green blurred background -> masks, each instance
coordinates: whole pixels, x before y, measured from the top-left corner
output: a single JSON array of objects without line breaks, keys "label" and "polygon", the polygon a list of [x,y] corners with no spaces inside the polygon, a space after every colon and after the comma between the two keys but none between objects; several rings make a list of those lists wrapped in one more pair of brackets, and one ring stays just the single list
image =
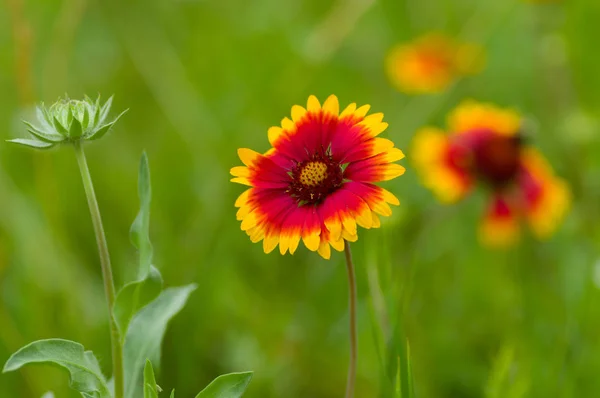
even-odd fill
[{"label": "green blurred background", "polygon": [[[129,225],[137,213],[136,176],[139,157],[144,149],[149,153],[153,185],[152,230],[156,261],[168,285],[199,284],[187,307],[170,325],[163,349],[163,364],[157,382],[166,389],[176,388],[179,397],[191,397],[220,372],[255,370],[247,397],[340,397],[344,391],[347,361],[347,289],[343,256],[337,253],[328,262],[302,248],[294,256],[266,255],[239,230],[232,203],[244,188],[229,182],[229,168],[238,164],[236,148],[268,149],[266,131],[310,95],[338,94],[342,105],[355,101],[384,112],[390,125],[386,135],[407,152],[415,129],[427,123],[443,124],[446,113],[465,97],[516,107],[527,116],[530,139],[542,149],[560,175],[569,181],[575,197],[572,210],[557,234],[544,244],[526,237],[520,246],[500,253],[479,247],[475,229],[486,198],[481,191],[456,206],[442,206],[418,182],[408,158],[406,175],[386,184],[403,203],[379,230],[361,231],[354,249],[358,275],[360,340],[357,397],[379,397],[385,379],[376,341],[409,339],[416,394],[421,398],[600,397],[600,143],[600,23],[600,1],[571,0],[542,5],[519,1],[321,0],[134,0],[4,0],[0,5],[0,139],[26,136],[20,118],[32,119],[34,102],[51,103],[66,92],[72,97],[115,94],[114,113],[131,108],[112,133],[87,149],[119,286],[134,277],[136,255],[128,240]],[[111,367],[108,331],[96,244],[73,152],[68,146],[41,153],[6,144],[0,146],[0,363],[21,346],[36,339],[60,337],[78,341],[97,353],[107,374]],[[461,81],[442,94],[411,98],[396,92],[385,78],[383,63],[387,50],[394,44],[433,30],[485,45],[488,65],[481,74]],[[39,366],[0,376],[0,397],[38,397],[50,389],[59,397],[75,397],[62,370]]]}]

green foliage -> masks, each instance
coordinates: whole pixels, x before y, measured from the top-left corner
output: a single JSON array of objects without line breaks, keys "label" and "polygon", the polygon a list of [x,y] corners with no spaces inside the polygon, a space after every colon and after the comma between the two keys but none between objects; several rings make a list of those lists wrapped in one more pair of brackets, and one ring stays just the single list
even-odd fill
[{"label": "green foliage", "polygon": [[254,372],[240,372],[238,373],[232,373],[219,376],[209,384],[206,388],[196,395],[196,398],[238,398],[242,396],[251,380]]},{"label": "green foliage", "polygon": [[140,200],[140,209],[130,229],[130,238],[133,244],[139,250],[139,266],[138,279],[145,279],[151,267],[153,254],[153,248],[150,240],[149,229],[150,218],[151,188],[149,163],[145,151],[141,158],[139,167],[138,188],[138,193]]},{"label": "green foliage", "polygon": [[158,398],[158,391],[154,373],[152,365],[150,361],[151,360],[147,360],[144,369],[144,398]]},{"label": "green foliage", "polygon": [[113,311],[113,316],[118,327],[122,340],[124,340],[130,322],[134,315],[142,308],[156,298],[162,289],[163,285],[163,281],[160,273],[156,268],[152,266],[149,273],[146,278],[140,281],[130,282],[121,289],[117,295]]},{"label": "green foliage", "polygon": [[169,288],[165,290],[153,301],[138,312],[133,318],[129,326],[124,345],[125,387],[125,398],[138,398],[141,394],[141,373],[148,358],[156,365],[160,363],[160,348],[168,322],[183,308],[190,294],[196,289],[196,285],[188,285],[177,288]]},{"label": "green foliage", "polygon": [[83,397],[88,398],[111,398],[107,383],[101,371],[100,367],[96,358],[91,351],[85,351],[81,344],[66,340],[58,339],[51,339],[47,340],[42,340],[31,343],[15,353],[9,358],[4,367],[3,372],[7,372],[16,370],[27,364],[40,363],[49,363],[57,365],[69,371],[70,375],[70,386],[75,390],[80,392]]}]

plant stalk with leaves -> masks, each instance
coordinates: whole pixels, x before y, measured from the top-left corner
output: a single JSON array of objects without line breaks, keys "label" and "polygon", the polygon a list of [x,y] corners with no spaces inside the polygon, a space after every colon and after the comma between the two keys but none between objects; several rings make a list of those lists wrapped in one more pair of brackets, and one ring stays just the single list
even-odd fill
[{"label": "plant stalk with leaves", "polygon": [[[83,141],[96,139],[106,134],[120,116],[111,122],[105,122],[113,99],[100,106],[99,99],[95,102],[87,98],[83,101],[62,100],[48,108],[41,106],[37,111],[40,126],[25,122],[34,139],[16,139],[11,142],[39,149],[47,149],[62,143],[68,143],[74,146],[97,240],[104,284],[109,311],[114,376],[111,381],[105,379],[95,355],[76,342],[60,339],[39,340],[22,348],[10,357],[4,367],[3,372],[14,371],[29,363],[48,363],[57,365],[69,371],[71,377],[70,386],[86,398],[158,398],[158,391],[151,362],[160,365],[160,348],[168,323],[184,306],[196,286],[192,284],[186,286],[163,289],[161,273],[152,264],[153,251],[149,236],[151,189],[148,159],[144,152],[140,163],[138,189],[141,206],[130,232],[131,241],[139,253],[137,279],[124,285],[116,294],[107,244],[99,209],[83,147]],[[198,394],[197,398],[219,397],[224,398],[240,398],[252,377],[252,372],[226,374],[218,377],[204,390]]]}]

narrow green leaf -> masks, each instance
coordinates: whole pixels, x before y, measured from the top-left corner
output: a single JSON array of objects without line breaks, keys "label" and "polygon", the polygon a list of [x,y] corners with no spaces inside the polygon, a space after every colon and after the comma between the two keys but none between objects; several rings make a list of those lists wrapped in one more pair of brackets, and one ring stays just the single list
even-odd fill
[{"label": "narrow green leaf", "polygon": [[16,370],[27,364],[38,363],[48,363],[57,365],[64,368],[70,372],[70,387],[79,392],[86,398],[110,398],[111,396],[105,379],[101,372],[98,362],[91,352],[86,352],[81,344],[75,342],[59,339],[50,339],[33,342],[22,348],[10,357],[4,366],[3,373]]},{"label": "narrow green leaf", "polygon": [[88,136],[87,135],[86,139],[91,140],[96,140],[101,138],[108,133],[121,116],[125,114],[128,110],[129,109],[127,109],[117,116],[113,121],[109,123],[104,125],[94,132]]},{"label": "narrow green leaf", "polygon": [[43,129],[47,130],[52,128],[52,126],[47,116],[47,113],[45,112],[45,108],[43,108],[43,104],[40,106],[36,107],[36,116],[38,120],[42,125]]},{"label": "narrow green leaf", "polygon": [[42,141],[51,143],[54,142],[61,142],[64,138],[59,135],[46,132],[28,122],[23,120],[22,122],[28,127],[28,132]]},{"label": "narrow green leaf", "polygon": [[171,392],[170,398],[174,398],[175,396],[175,390],[172,390],[172,394]]},{"label": "narrow green leaf", "polygon": [[100,94],[99,94],[95,102],[95,103],[94,107],[95,111],[93,122],[93,125],[96,126],[99,124],[100,115],[101,111],[100,102],[101,97]]},{"label": "narrow green leaf", "polygon": [[55,144],[40,141],[28,139],[24,139],[16,138],[18,139],[7,140],[7,142],[13,143],[33,148],[38,149],[47,149],[52,148]]},{"label": "narrow green leaf", "polygon": [[88,125],[89,127],[90,117],[90,107],[87,101],[86,100],[84,111],[82,122],[82,124],[83,130],[87,129]]},{"label": "narrow green leaf", "polygon": [[138,249],[139,256],[138,280],[145,278],[149,271],[152,263],[153,249],[149,235],[151,192],[151,187],[150,172],[148,160],[145,151],[142,155],[139,166],[138,189],[138,193],[140,200],[140,209],[130,229],[130,239],[133,245]]},{"label": "narrow green leaf", "polygon": [[99,117],[98,124],[103,124],[106,119],[110,110],[111,106],[112,106],[113,96],[111,96],[102,107],[100,111],[100,115]]},{"label": "narrow green leaf", "polygon": [[60,134],[64,136],[68,136],[68,132],[65,126],[55,117],[53,119],[53,123],[54,127]]},{"label": "narrow green leaf", "polygon": [[239,373],[233,373],[222,375],[213,380],[209,385],[196,396],[196,398],[238,398],[242,396],[251,380],[254,372],[241,372]]},{"label": "narrow green leaf", "polygon": [[83,128],[81,122],[76,118],[74,116],[70,126],[69,133],[69,137],[73,139],[77,139],[81,137],[83,133]]},{"label": "narrow green leaf", "polygon": [[113,316],[123,339],[125,338],[129,323],[135,314],[142,308],[156,298],[162,289],[163,281],[160,273],[155,267],[151,267],[149,272],[146,278],[140,281],[132,282],[124,286],[117,295],[113,309]]},{"label": "narrow green leaf", "polygon": [[183,308],[190,294],[197,288],[193,284],[181,287],[166,289],[153,301],[137,313],[130,323],[124,345],[125,393],[125,398],[139,398],[142,394],[142,384],[141,375],[146,359],[150,359],[158,367],[160,363],[160,348],[168,322]]},{"label": "narrow green leaf", "polygon": [[153,369],[150,360],[147,360],[144,370],[144,398],[158,398],[157,386]]}]

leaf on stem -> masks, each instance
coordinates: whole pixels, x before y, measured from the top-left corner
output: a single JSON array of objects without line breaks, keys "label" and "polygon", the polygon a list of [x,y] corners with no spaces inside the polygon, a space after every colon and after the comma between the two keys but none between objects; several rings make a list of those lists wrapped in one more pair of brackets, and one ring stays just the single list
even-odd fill
[{"label": "leaf on stem", "polygon": [[166,289],[153,301],[138,312],[131,321],[125,338],[124,349],[125,393],[125,398],[139,398],[142,394],[142,384],[141,375],[146,360],[150,358],[157,367],[160,363],[160,348],[168,323],[184,306],[191,293],[197,288],[192,284],[187,286]]},{"label": "leaf on stem", "polygon": [[196,398],[238,398],[242,396],[251,380],[254,372],[240,372],[238,373],[233,373],[222,375],[213,380],[209,385],[196,396]]},{"label": "leaf on stem", "polygon": [[153,369],[150,360],[147,360],[144,370],[144,398],[158,398],[157,386]]},{"label": "leaf on stem", "polygon": [[132,282],[125,285],[119,292],[116,297],[113,309],[113,316],[119,330],[122,340],[124,340],[129,324],[131,320],[137,312],[157,297],[162,289],[163,285],[162,277],[160,273],[155,267],[151,266],[150,271],[146,278],[140,281]]},{"label": "leaf on stem", "polygon": [[139,255],[139,260],[138,279],[144,279],[150,270],[153,254],[153,249],[149,235],[150,212],[151,194],[151,189],[150,172],[148,158],[145,152],[142,155],[139,166],[138,189],[138,193],[140,200],[140,209],[130,229],[130,239],[133,245],[138,249]]},{"label": "leaf on stem", "polygon": [[74,390],[78,391],[86,398],[111,398],[110,392],[97,360],[91,351],[85,351],[83,346],[78,343],[61,339],[50,339],[33,342],[22,348],[11,356],[4,366],[3,373],[16,370],[27,364],[40,363],[48,363],[57,365],[69,371],[70,375],[70,385]]}]

